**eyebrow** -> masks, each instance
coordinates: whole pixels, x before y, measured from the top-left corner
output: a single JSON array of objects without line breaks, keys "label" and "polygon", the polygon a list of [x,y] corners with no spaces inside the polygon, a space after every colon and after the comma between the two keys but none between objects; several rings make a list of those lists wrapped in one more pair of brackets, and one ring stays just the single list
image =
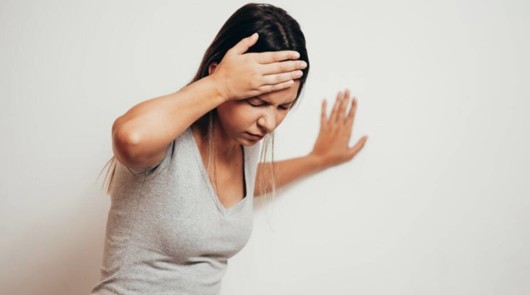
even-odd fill
[{"label": "eyebrow", "polygon": [[[253,97],[256,98],[260,100],[269,104],[271,104],[270,102],[258,96]],[[291,101],[281,104],[282,106],[287,105],[294,103],[294,102],[296,99],[296,98]]]}]

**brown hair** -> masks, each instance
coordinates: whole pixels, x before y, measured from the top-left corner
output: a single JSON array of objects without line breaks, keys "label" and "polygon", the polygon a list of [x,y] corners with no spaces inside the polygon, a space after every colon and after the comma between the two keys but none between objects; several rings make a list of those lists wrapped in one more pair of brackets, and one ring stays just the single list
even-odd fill
[{"label": "brown hair", "polygon": [[[259,52],[289,50],[294,50],[301,54],[299,60],[304,60],[307,64],[306,68],[302,70],[303,76],[299,79],[300,83],[294,105],[297,101],[301,93],[309,72],[310,65],[305,42],[305,37],[297,21],[290,16],[285,10],[272,5],[251,3],[243,6],[233,13],[221,28],[208,48],[194,77],[187,85],[208,76],[208,67],[213,63],[219,63],[229,49],[236,45],[240,40],[256,32],[260,35],[257,43],[246,52]],[[270,169],[266,171],[257,187],[263,189],[259,195],[263,194],[267,195],[266,190],[270,189],[274,198],[276,189],[275,180],[276,174],[274,160],[274,131],[264,137],[260,158],[260,163],[266,163],[268,148],[272,143]],[[208,143],[208,161],[207,165],[208,173],[213,169],[213,182],[215,186],[215,163],[213,150],[215,149],[213,138],[213,126],[216,115],[216,108],[204,115],[192,124],[198,127],[202,134],[206,134],[205,139]],[[104,185],[107,185],[107,194],[111,193],[117,162],[116,158],[112,156],[103,169],[108,166]],[[266,179],[271,181],[263,181]]]}]

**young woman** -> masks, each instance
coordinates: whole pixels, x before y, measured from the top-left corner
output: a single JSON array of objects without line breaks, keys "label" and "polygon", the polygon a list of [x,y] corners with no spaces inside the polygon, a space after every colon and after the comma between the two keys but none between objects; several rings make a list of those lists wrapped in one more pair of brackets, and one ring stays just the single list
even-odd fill
[{"label": "young woman", "polygon": [[328,120],[325,100],[322,106],[320,133],[311,153],[306,156],[278,162],[258,162],[261,153],[262,159],[267,145],[262,146],[262,139],[269,143],[273,133],[299,98],[309,71],[309,63],[304,36],[298,23],[281,8],[264,4],[247,4],[236,11],[225,23],[207,50],[193,81],[177,92],[145,101],[133,107],[115,121],[112,130],[114,156],[108,191],[112,198],[107,224],[101,279],[92,290],[92,294],[218,294],[229,259],[243,248],[251,234],[253,197],[271,192],[277,188],[300,177],[351,160],[367,141],[365,136],[352,148],[348,147],[356,106],[355,98],[346,114],[350,96],[348,90],[339,93]]}]

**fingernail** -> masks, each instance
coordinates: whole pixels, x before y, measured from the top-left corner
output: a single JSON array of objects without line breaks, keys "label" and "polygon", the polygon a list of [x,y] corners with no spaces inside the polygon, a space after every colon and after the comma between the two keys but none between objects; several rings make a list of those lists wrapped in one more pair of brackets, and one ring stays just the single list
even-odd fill
[{"label": "fingernail", "polygon": [[303,61],[300,63],[301,68],[306,68],[307,67],[307,63]]},{"label": "fingernail", "polygon": [[300,55],[298,52],[294,52],[292,56],[293,56],[293,58],[297,59],[298,57],[299,59]]}]

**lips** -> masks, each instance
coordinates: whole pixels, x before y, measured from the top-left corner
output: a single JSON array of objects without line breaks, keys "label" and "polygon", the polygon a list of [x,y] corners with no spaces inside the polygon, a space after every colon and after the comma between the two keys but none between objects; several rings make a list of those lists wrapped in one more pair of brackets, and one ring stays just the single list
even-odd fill
[{"label": "lips", "polygon": [[254,140],[259,140],[263,138],[263,136],[261,135],[257,135],[252,133],[246,132],[249,136],[250,137]]}]

